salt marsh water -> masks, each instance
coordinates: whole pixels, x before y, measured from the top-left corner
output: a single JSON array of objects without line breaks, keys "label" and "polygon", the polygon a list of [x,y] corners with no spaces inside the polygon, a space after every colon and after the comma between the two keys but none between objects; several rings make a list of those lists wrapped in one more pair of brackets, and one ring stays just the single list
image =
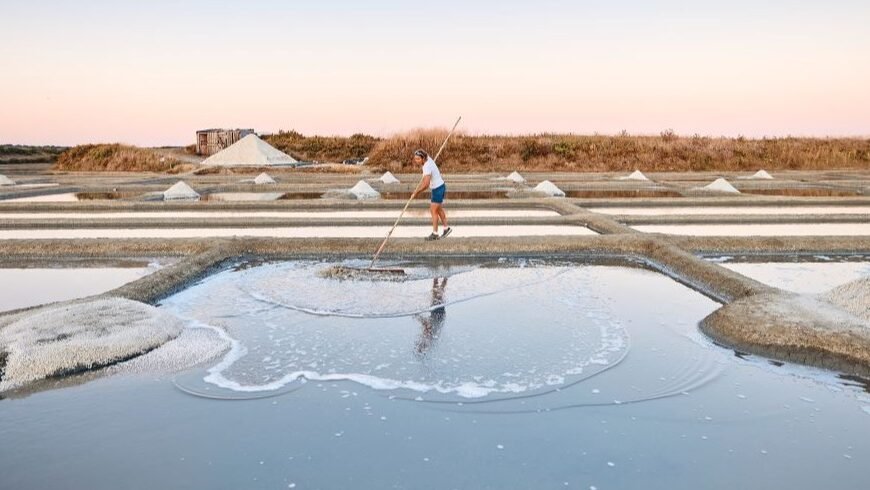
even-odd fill
[{"label": "salt marsh water", "polygon": [[728,261],[720,265],[766,284],[792,292],[804,294],[820,294],[841,285],[870,275],[870,257],[857,257],[850,260],[840,257],[817,256],[814,261],[803,260],[788,262],[781,261],[759,262],[757,258],[752,262]]},{"label": "salt marsh water", "polygon": [[[283,218],[306,219],[355,218],[397,218],[401,210],[390,210],[325,211],[316,210],[308,211],[145,211],[123,212],[38,212],[16,213],[0,213],[0,219],[17,220],[54,219],[125,219],[186,218]],[[481,217],[548,217],[559,216],[558,212],[546,209],[462,209],[450,210],[450,218]],[[429,209],[408,209],[403,217],[429,217]]]},{"label": "salt marsh water", "polygon": [[191,329],[216,329],[234,344],[221,358],[172,378],[117,376],[69,388],[0,401],[0,479],[9,488],[118,488],[660,488],[676,489],[789,488],[866,489],[866,462],[870,455],[870,397],[859,383],[833,373],[771,363],[714,346],[697,332],[697,322],[720,305],[660,274],[633,267],[507,260],[489,262],[397,264],[411,271],[409,282],[395,283],[326,280],[317,273],[328,263],[239,264],[165,300],[161,308],[186,318]]},{"label": "salt marsh water", "polygon": [[75,193],[58,193],[56,194],[50,194],[26,197],[6,199],[1,201],[0,202],[73,202],[80,201]]},{"label": "salt marsh water", "polygon": [[670,215],[742,215],[747,214],[770,215],[834,214],[859,214],[870,215],[870,206],[695,206],[691,207],[681,206],[660,206],[658,207],[603,207],[589,208],[589,210],[598,213],[612,215],[628,215],[647,216]]},{"label": "salt marsh water", "polygon": [[[322,238],[363,237],[384,237],[391,228],[387,226],[302,226],[304,227],[222,228],[95,228],[65,229],[10,229],[0,230],[0,240],[17,239],[64,239],[87,238],[182,238],[243,236],[247,237]],[[455,227],[452,237],[562,236],[595,235],[594,231],[582,226],[564,225],[474,225]],[[431,227],[421,226],[404,226],[396,228],[393,237],[422,238],[431,233]]]},{"label": "salt marsh water", "polygon": [[703,236],[863,236],[870,235],[870,223],[812,223],[810,224],[754,224],[676,225],[641,225],[631,226],[636,230],[649,233],[658,233],[676,235]]},{"label": "salt marsh water", "polygon": [[119,264],[115,267],[79,268],[0,268],[0,311],[5,311],[33,306],[50,302],[61,301],[98,294],[115,288],[139,278],[157,269],[160,265],[154,262],[150,265],[139,262],[135,263]]}]

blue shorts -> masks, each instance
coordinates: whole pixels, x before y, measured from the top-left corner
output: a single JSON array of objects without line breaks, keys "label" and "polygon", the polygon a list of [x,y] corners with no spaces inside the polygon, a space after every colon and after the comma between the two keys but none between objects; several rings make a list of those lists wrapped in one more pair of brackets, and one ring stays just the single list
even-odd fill
[{"label": "blue shorts", "polygon": [[437,188],[431,189],[431,203],[441,204],[444,200],[446,192],[446,184],[443,184]]}]

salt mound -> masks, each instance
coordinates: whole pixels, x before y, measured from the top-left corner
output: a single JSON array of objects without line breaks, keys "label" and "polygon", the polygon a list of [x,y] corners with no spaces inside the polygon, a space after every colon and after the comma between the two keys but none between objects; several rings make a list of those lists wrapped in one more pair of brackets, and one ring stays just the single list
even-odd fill
[{"label": "salt mound", "polygon": [[649,181],[649,180],[641,171],[637,170],[634,171],[634,172],[627,176],[620,177],[620,180],[630,180],[645,181]]},{"label": "salt mound", "polygon": [[199,326],[185,328],[178,337],[143,355],[134,358],[128,361],[113,366],[108,370],[113,374],[146,373],[150,375],[162,373],[172,373],[193,367],[206,361],[215,358],[225,352],[231,345],[230,341],[216,329]]},{"label": "salt mound", "polygon": [[4,175],[0,174],[0,186],[12,186],[17,184],[15,182]]},{"label": "salt mound", "polygon": [[506,177],[506,180],[509,180],[519,184],[522,184],[526,182],[526,180],[522,175],[515,171],[514,171]]},{"label": "salt mound", "polygon": [[773,178],[769,173],[762,169],[757,172],[750,177],[750,178],[755,179],[773,179]]},{"label": "salt mound", "polygon": [[149,305],[121,298],[106,298],[74,303],[67,303],[43,308],[18,315],[12,322],[0,329],[0,359],[6,358],[0,366],[0,392],[45,378],[100,368],[143,354],[179,335],[182,329],[182,322],[174,316]]},{"label": "salt mound", "polygon": [[390,172],[388,171],[381,176],[379,180],[383,183],[386,184],[396,184],[401,182]]},{"label": "salt mound", "polygon": [[856,280],[837,287],[822,295],[822,298],[842,308],[867,322],[870,322],[870,276],[865,276]]},{"label": "salt mound", "polygon": [[720,192],[737,193],[741,192],[731,185],[728,181],[723,178],[719,178],[714,181],[706,186],[697,189],[702,190]]},{"label": "salt mound", "polygon": [[264,172],[263,172],[254,179],[254,183],[258,185],[272,184],[276,184],[276,182],[271,176]]},{"label": "salt mound", "polygon": [[351,188],[348,192],[360,200],[371,199],[376,199],[380,197],[380,193],[371,187],[369,184],[362,180],[360,180],[356,185]]},{"label": "salt mound", "polygon": [[203,161],[202,164],[208,166],[253,166],[257,167],[283,165],[293,165],[299,162],[290,156],[273,147],[254,134],[249,134],[237,142]]},{"label": "salt mound", "polygon": [[565,193],[554,184],[548,180],[545,180],[538,184],[534,189],[534,191],[544,193],[552,197],[565,197]]},{"label": "salt mound", "polygon": [[179,181],[163,193],[163,200],[198,200],[201,196],[183,181]]}]

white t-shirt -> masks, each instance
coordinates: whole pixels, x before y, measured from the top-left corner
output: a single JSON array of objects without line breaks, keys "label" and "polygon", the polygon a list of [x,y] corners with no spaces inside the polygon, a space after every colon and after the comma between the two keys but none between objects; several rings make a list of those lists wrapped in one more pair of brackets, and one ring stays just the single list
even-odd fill
[{"label": "white t-shirt", "polygon": [[423,175],[430,175],[431,177],[429,185],[429,189],[434,189],[439,187],[445,183],[442,177],[439,169],[435,161],[430,157],[429,157],[425,163],[422,168]]}]

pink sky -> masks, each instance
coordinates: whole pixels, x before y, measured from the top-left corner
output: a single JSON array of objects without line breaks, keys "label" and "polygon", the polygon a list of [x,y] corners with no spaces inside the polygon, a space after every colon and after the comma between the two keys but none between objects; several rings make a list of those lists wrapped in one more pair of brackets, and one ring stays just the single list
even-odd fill
[{"label": "pink sky", "polygon": [[99,0],[70,6],[58,1],[5,7],[0,23],[0,143],[63,144],[117,141],[142,145],[191,144],[195,130],[208,127],[252,127],[261,133],[293,128],[306,134],[392,133],[418,127],[446,126],[462,114],[466,132],[477,133],[569,132],[655,134],[670,127],[680,134],[770,136],[793,135],[839,136],[870,135],[870,29],[866,29],[870,11],[864,2],[809,3],[801,6],[738,4],[686,7],[678,2],[663,2],[654,10],[632,1],[602,7],[593,2],[492,3],[466,4],[450,1],[432,5],[384,0],[365,4],[340,0],[307,7],[269,0],[244,7],[222,2],[155,2],[132,7]]}]

